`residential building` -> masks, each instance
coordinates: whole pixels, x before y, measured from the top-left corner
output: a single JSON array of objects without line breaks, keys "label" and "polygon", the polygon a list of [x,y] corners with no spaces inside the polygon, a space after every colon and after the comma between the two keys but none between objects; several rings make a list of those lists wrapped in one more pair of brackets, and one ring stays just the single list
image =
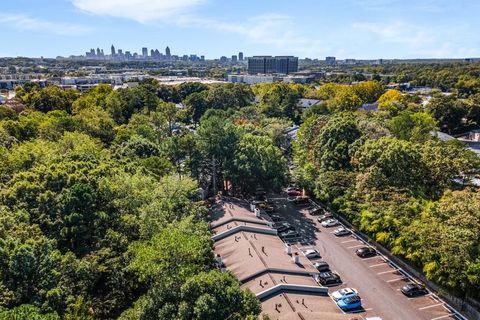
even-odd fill
[{"label": "residential building", "polygon": [[298,57],[288,56],[255,56],[248,59],[248,74],[273,74],[277,73],[282,74],[288,74],[293,73],[298,71]]}]

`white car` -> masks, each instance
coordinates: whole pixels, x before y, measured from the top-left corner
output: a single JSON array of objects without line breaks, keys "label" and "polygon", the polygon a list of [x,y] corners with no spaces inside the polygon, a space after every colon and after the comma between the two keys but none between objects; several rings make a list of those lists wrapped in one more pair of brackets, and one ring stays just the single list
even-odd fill
[{"label": "white car", "polygon": [[308,258],[308,259],[319,258],[321,257],[319,251],[315,249],[306,249],[308,250],[304,250],[301,252],[305,255],[304,256]]},{"label": "white car", "polygon": [[336,301],[349,297],[356,296],[358,295],[358,291],[356,289],[352,288],[344,288],[337,291],[336,291],[331,294],[332,298]]},{"label": "white car", "polygon": [[320,224],[324,227],[331,227],[339,225],[339,221],[335,219],[329,219],[324,221]]}]

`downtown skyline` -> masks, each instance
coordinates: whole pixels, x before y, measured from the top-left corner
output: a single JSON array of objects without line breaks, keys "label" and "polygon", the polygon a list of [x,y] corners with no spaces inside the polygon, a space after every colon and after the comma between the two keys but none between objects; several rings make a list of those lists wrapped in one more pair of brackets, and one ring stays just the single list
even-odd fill
[{"label": "downtown skyline", "polygon": [[272,54],[316,58],[335,56],[341,59],[350,58],[364,59],[391,58],[407,59],[412,58],[463,58],[480,56],[479,41],[476,35],[480,29],[480,24],[475,17],[480,8],[480,4],[470,0],[453,3],[445,0],[423,0],[414,2],[391,0],[341,0],[336,2],[299,0],[293,6],[290,2],[267,0],[262,2],[247,0],[240,3],[227,3],[217,0],[179,0],[174,2],[162,0],[149,1],[141,0],[51,0],[44,2],[29,0],[20,0],[4,3],[0,15],[0,25],[4,33],[0,56],[54,57],[84,54],[85,48],[96,48],[98,43],[107,44],[115,43],[126,51],[135,51],[144,46],[151,48],[162,47],[161,43],[167,43],[183,54],[203,54],[208,60],[243,51],[252,55]]}]

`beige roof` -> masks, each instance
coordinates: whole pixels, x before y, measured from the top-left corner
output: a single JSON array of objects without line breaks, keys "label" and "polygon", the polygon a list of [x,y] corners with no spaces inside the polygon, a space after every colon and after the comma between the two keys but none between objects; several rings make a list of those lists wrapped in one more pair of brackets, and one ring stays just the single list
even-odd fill
[{"label": "beige roof", "polygon": [[[276,235],[262,233],[262,230],[271,230],[262,218],[257,218],[254,213],[250,211],[247,203],[236,199],[222,200],[215,205],[210,216],[213,233],[217,235],[241,225],[255,227],[257,230],[240,230],[216,241],[214,245],[215,253],[220,255],[227,269],[236,275],[242,283],[242,288],[249,289],[256,295],[275,286],[282,284],[316,287],[318,286],[311,275],[317,273],[311,262],[300,252],[293,250],[291,255],[287,254],[286,246],[282,240]],[[330,297],[315,293],[301,292],[293,293],[279,292],[262,299],[262,310],[273,319],[305,319],[348,319],[349,317],[341,312]],[[299,264],[293,261],[292,254],[299,257]]]}]

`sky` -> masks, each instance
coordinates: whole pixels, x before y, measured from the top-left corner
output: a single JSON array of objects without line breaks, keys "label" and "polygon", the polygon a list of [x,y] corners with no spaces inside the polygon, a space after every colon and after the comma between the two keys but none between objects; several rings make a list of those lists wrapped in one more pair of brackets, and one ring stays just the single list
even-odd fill
[{"label": "sky", "polygon": [[127,0],[0,0],[0,57],[8,56],[49,57],[79,55],[92,48],[101,47],[107,54],[112,44],[125,51],[140,52],[142,47],[157,48],[163,53],[167,44],[174,55],[193,54],[204,55],[208,58],[228,57],[241,51],[247,56],[258,55],[290,55],[322,59],[326,56],[335,56],[339,59],[352,58],[360,59],[397,58],[451,58],[480,57],[480,18],[480,0],[474,0]]}]

